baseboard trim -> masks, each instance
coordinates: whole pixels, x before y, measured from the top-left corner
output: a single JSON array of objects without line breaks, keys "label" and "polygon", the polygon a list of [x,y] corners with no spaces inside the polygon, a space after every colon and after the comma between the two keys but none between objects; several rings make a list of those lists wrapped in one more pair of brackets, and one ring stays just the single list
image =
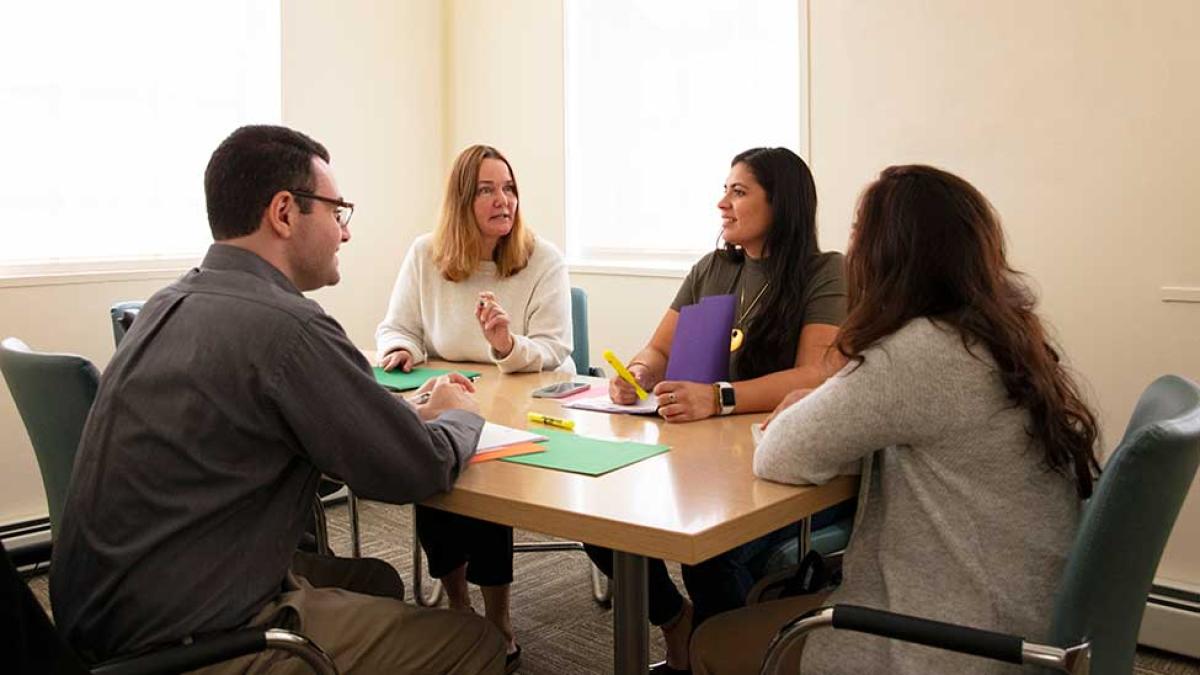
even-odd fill
[{"label": "baseboard trim", "polygon": [[1200,592],[1173,584],[1155,584],[1148,599],[1139,635],[1139,644],[1200,659],[1200,643],[1195,639],[1200,633]]},{"label": "baseboard trim", "polygon": [[49,563],[52,555],[52,539],[48,517],[0,525],[0,539],[10,559],[19,571],[26,572]]}]

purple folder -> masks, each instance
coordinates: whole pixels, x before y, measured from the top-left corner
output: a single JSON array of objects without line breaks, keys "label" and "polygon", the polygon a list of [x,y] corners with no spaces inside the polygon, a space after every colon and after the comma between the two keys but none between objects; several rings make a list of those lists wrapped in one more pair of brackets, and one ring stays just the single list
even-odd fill
[{"label": "purple folder", "polygon": [[701,298],[699,303],[682,307],[673,338],[665,379],[709,384],[727,380],[729,375],[730,346],[735,306],[735,295],[720,295]]}]

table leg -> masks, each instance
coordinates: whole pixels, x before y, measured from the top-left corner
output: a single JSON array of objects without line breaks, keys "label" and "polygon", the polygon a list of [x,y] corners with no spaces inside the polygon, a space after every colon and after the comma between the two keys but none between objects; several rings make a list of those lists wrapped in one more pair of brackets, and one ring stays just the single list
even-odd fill
[{"label": "table leg", "polygon": [[348,512],[350,524],[351,548],[351,557],[356,558],[361,558],[361,543],[359,527],[358,499],[347,485],[347,498]]},{"label": "table leg", "polygon": [[612,602],[614,614],[614,672],[618,675],[643,675],[648,671],[649,659],[647,580],[647,562],[644,556],[614,550],[614,568]]},{"label": "table leg", "polygon": [[811,550],[811,517],[805,517],[800,520],[798,524],[800,528],[800,535],[798,539],[798,552],[797,561],[803,561],[809,550]]}]

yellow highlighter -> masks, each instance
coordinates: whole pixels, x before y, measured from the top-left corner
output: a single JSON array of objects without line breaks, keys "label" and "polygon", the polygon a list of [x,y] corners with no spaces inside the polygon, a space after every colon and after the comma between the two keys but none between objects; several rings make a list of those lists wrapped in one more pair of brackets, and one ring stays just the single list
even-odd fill
[{"label": "yellow highlighter", "polygon": [[645,400],[648,396],[647,392],[643,389],[632,374],[619,360],[611,350],[604,350],[603,357],[615,370],[619,376],[633,386],[639,399]]},{"label": "yellow highlighter", "polygon": [[576,423],[572,420],[557,418],[534,412],[529,412],[527,416],[529,421],[573,431]]}]

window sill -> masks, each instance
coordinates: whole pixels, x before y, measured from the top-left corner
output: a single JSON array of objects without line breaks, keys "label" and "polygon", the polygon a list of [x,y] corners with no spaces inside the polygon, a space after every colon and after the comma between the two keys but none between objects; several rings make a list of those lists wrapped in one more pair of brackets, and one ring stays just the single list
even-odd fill
[{"label": "window sill", "polygon": [[175,279],[197,264],[198,258],[189,257],[153,260],[108,261],[92,263],[69,263],[54,265],[42,265],[22,267],[0,267],[0,289],[14,288],[88,284],[112,282],[128,282],[150,280]]},{"label": "window sill", "polygon": [[633,277],[650,277],[680,279],[685,278],[691,266],[684,268],[660,267],[590,263],[585,262],[568,263],[568,270],[570,274]]}]

